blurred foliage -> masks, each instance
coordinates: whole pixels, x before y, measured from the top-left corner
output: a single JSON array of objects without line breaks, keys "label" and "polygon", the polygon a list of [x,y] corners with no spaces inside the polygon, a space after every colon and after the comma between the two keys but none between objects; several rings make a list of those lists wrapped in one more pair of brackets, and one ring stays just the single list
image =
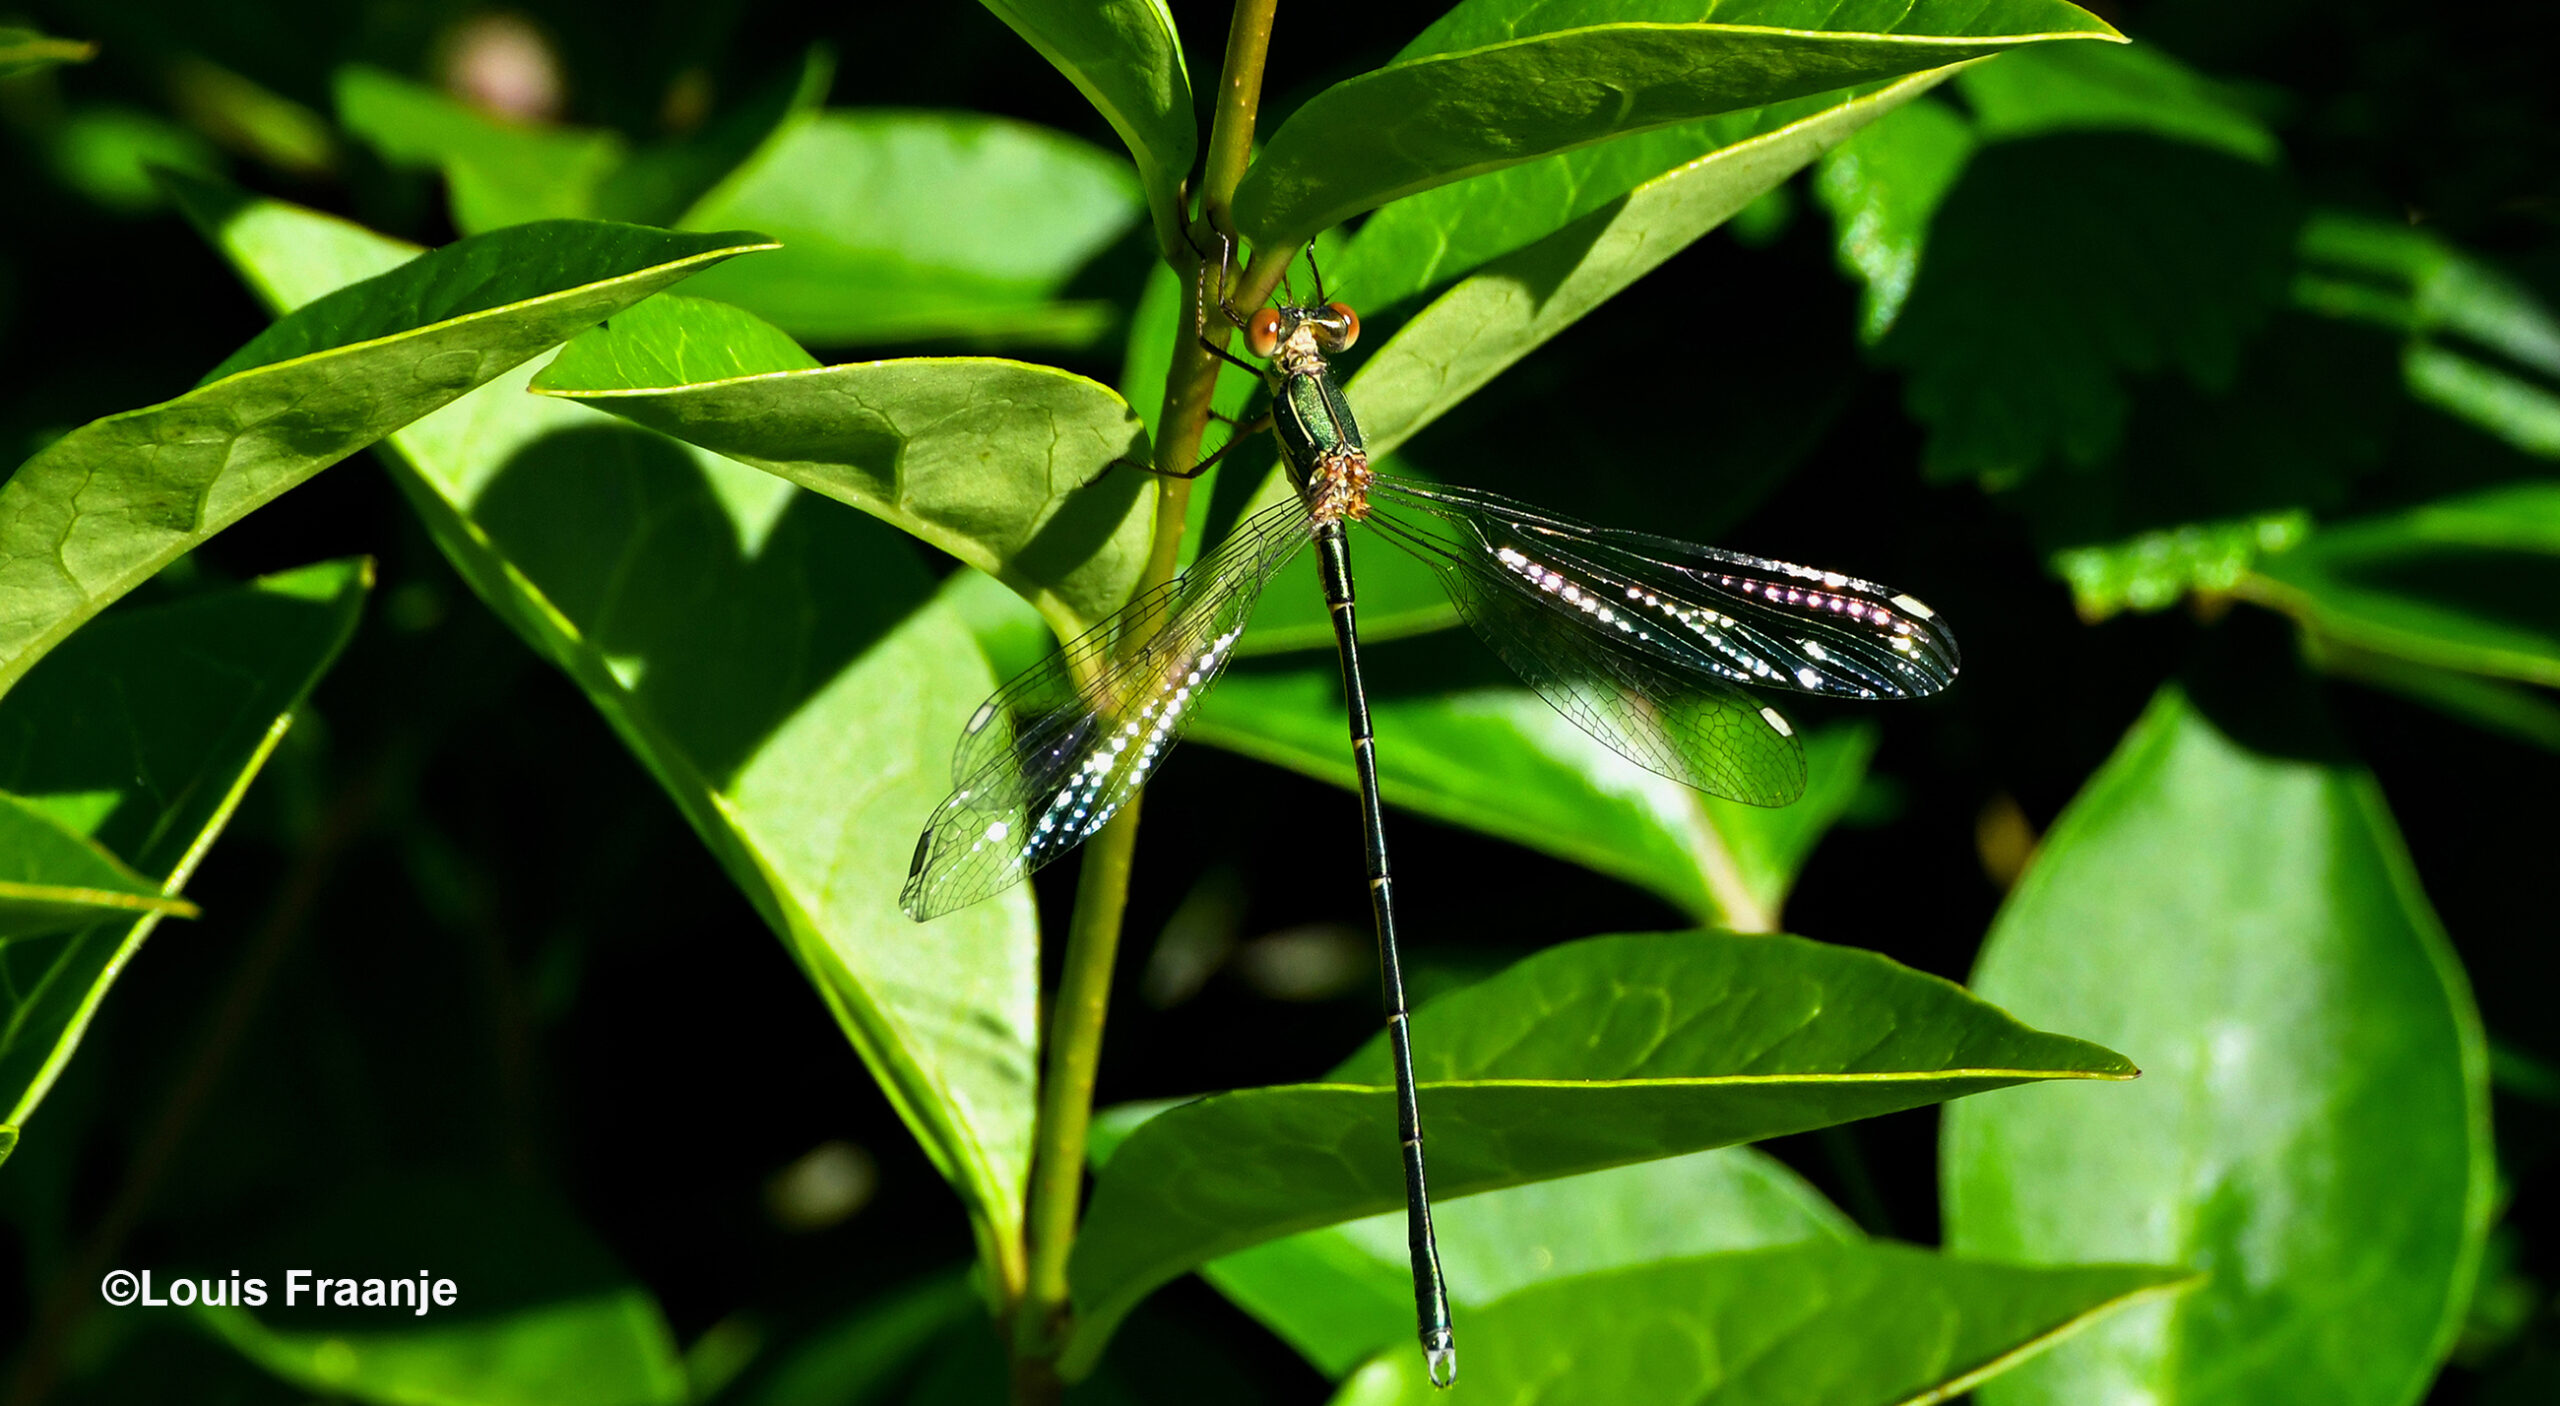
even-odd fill
[{"label": "blurred foliage", "polygon": [[[1349,394],[1399,472],[1513,492],[1571,514],[1892,580],[1954,622],[1968,667],[1944,698],[1887,712],[1804,706],[1812,792],[1766,812],[1658,784],[1559,719],[1461,634],[1429,574],[1364,549],[1361,585],[1438,1191],[1471,1396],[1562,1373],[1589,1400],[1880,1403],[1973,1388],[1988,1402],[2542,1403],[2560,1382],[2560,1105],[2541,792],[2560,782],[2560,116],[2545,72],[2560,20],[2523,0],[2447,15],[2369,1],[1743,7],[1626,0],[1281,3],[1240,215],[1249,232],[1322,242],[1328,292],[1362,308]],[[1184,323],[1179,208],[1221,72],[1224,6],[1001,0],[983,6],[44,4],[0,26],[0,592],[0,1213],[10,1401],[926,1403],[1001,1399],[1006,1345],[986,1310],[1018,1273],[1042,997],[1075,885],[1066,875],[920,929],[894,899],[960,724],[994,681],[1116,606],[1144,563],[1154,503],[1141,474]],[[1149,802],[1106,1056],[1070,1401],[1420,1399],[1396,1195],[1332,649],[1312,582],[1290,572]],[[459,1282],[452,1313],[284,1306],[291,1270]],[[1275,488],[1268,445],[1246,441],[1194,495],[1190,536],[1210,541]],[[263,1275],[269,1303],[113,1309],[97,1286],[116,1267],[205,1284]]]}]

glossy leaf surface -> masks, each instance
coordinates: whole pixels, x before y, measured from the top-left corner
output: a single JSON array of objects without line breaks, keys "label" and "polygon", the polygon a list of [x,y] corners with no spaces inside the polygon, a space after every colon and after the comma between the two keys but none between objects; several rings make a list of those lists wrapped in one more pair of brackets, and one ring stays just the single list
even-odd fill
[{"label": "glossy leaf surface", "polygon": [[1435,1394],[1417,1352],[1386,1353],[1336,1395],[1337,1406],[1426,1401],[1609,1402],[1638,1406],[1917,1406],[1945,1400],[2127,1305],[2172,1290],[2181,1274],[2142,1266],[2050,1268],[1971,1262],[1894,1244],[1810,1245],[1694,1258],[1586,1276],[1525,1290],[1470,1316],[1462,1330],[1464,1367],[1454,1390]]},{"label": "glossy leaf surface", "polygon": [[991,358],[923,358],[821,367],[778,332],[752,330],[738,310],[694,299],[659,299],[580,339],[533,383],[542,394],[576,400],[773,473],[873,514],[1003,581],[1039,609],[1062,637],[1072,637],[1121,605],[1144,563],[1153,509],[1144,473],[1115,461],[1145,462],[1145,433],[1125,402],[1107,388],[1056,368]]},{"label": "glossy leaf surface", "polygon": [[[78,633],[0,703],[0,787],[11,793],[11,813],[33,812],[148,878],[166,910],[184,909],[179,895],[283,734],[294,710],[352,633],[371,579],[368,563],[330,562],[163,605],[117,612]],[[10,1143],[59,1076],[121,971],[135,958],[162,915],[125,916],[0,944],[0,990],[6,1001],[5,1034],[0,1034],[0,1099]]]},{"label": "glossy leaf surface", "polygon": [[[1493,1191],[1435,1207],[1434,1225],[1456,1312],[1469,1322],[1476,1310],[1537,1284],[1699,1255],[1805,1242],[1858,1239],[1856,1228],[1802,1179],[1767,1154],[1738,1146]],[[1203,1266],[1201,1275],[1232,1301],[1291,1344],[1320,1371],[1338,1380],[1371,1355],[1409,1342],[1412,1293],[1404,1213],[1400,1210],[1275,1240]]]},{"label": "glossy leaf surface", "polygon": [[1339,83],[1312,98],[1275,130],[1235,196],[1238,228],[1260,244],[1296,244],[1344,219],[1424,189],[1623,135],[1927,70],[2048,39],[2117,39],[2113,29],[2076,7],[2047,0],[2016,0],[1989,8],[1935,0],[1899,6],[1762,5],[1745,14],[1699,3],[1527,5],[1500,0],[1459,7],[1422,34],[1386,67]]},{"label": "glossy leaf surface", "polygon": [[[920,932],[894,905],[917,829],[946,788],[952,737],[995,680],[901,537],[767,475],[578,406],[526,394],[520,371],[394,440],[396,476],[435,539],[486,603],[583,690],[787,946],[904,1121],[967,1205],[991,1266],[1005,1274],[1018,1225],[1031,1118],[1036,933],[1027,894],[1016,891]],[[261,294],[286,307],[320,293],[308,271],[397,256],[381,237],[294,207],[265,203],[211,233]]]},{"label": "glossy leaf surface", "polygon": [[[681,234],[630,226],[567,222],[518,227],[450,245],[319,299],[250,341],[193,390],[168,402],[91,422],[51,443],[0,486],[0,691],[96,611],[188,550],[317,472],[596,322],[711,263],[763,245],[756,236]],[[215,207],[232,197],[204,187],[192,198]]]},{"label": "glossy leaf surface", "polygon": [[682,222],[689,229],[747,226],[767,231],[784,246],[762,269],[740,268],[688,291],[740,304],[804,340],[826,345],[870,344],[922,338],[1014,339],[1082,346],[1112,321],[1107,305],[1057,300],[1070,277],[1128,230],[1142,209],[1141,192],[1121,161],[1077,139],[1034,125],[974,114],[833,110],[796,122],[695,207]]},{"label": "glossy leaf surface", "polygon": [[2051,832],[1997,922],[1976,971],[1981,992],[2028,1017],[2090,1030],[2140,1058],[2147,1077],[2101,1101],[2047,1088],[1949,1110],[1943,1151],[1950,1247],[1961,1253],[2047,1263],[2140,1259],[2212,1271],[2193,1294],[2119,1318],[1984,1392],[1998,1406],[2145,1398],[2196,1403],[2404,1403],[2417,1399],[2450,1345],[2477,1262],[2490,1196],[2485,1050],[2465,980],[2419,888],[2372,777],[2318,753],[2320,727],[2282,685],[2222,687],[2209,714],[2177,689],[2165,691]]},{"label": "glossy leaf surface", "polygon": [[[1780,1135],[2042,1078],[2123,1079],[2135,1072],[2122,1057],[2079,1040],[2030,1030],[1953,986],[1870,953],[1787,938],[1694,933],[1592,938],[1543,952],[1486,981],[1426,1004],[1413,1019],[1435,1194],[1450,1197]],[[1115,1153],[1099,1177],[1070,1272],[1081,1325],[1067,1357],[1071,1372],[1092,1361],[1110,1327],[1147,1292],[1188,1268],[1283,1234],[1377,1213],[1402,1203],[1391,1081],[1382,1035],[1319,1083],[1243,1090],[1180,1105],[1143,1124]]]},{"label": "glossy leaf surface", "polygon": [[984,4],[1060,70],[1110,123],[1136,161],[1163,247],[1169,253],[1182,245],[1182,184],[1197,151],[1198,123],[1180,39],[1164,0],[1111,0],[1098,4],[1075,0],[983,0]]},{"label": "glossy leaf surface", "polygon": [[1859,335],[1871,344],[1889,330],[1907,300],[1921,262],[1931,219],[1978,144],[1971,122],[1944,102],[1926,99],[1910,103],[1868,126],[1822,158],[1813,188],[1834,219],[1839,263],[1865,286]]},{"label": "glossy leaf surface", "polygon": [[[1784,808],[1753,807],[1703,794],[1637,766],[1571,723],[1534,693],[1516,687],[1427,694],[1372,694],[1382,797],[1390,804],[1491,834],[1645,887],[1702,921],[1742,931],[1773,931],[1796,870],[1856,790],[1875,738],[1865,729],[1827,729],[1807,737],[1808,789],[1804,799]],[[1338,673],[1313,667],[1287,673],[1251,672],[1228,678],[1208,697],[1194,726],[1197,739],[1349,789],[1355,785]]]}]

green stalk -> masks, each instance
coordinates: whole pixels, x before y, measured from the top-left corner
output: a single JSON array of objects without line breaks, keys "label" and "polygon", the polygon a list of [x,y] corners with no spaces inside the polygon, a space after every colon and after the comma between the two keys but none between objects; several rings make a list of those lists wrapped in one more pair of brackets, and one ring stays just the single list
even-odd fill
[{"label": "green stalk", "polygon": [[[1133,796],[1111,823],[1087,842],[1050,1031],[1027,1208],[1028,1272],[1013,1324],[1014,1406],[1047,1406],[1063,1392],[1054,1363],[1071,1325],[1067,1267],[1077,1228],[1096,1074],[1134,855],[1141,796]],[[1180,331],[1156,451],[1158,496],[1153,547],[1137,592],[1152,590],[1173,578],[1192,482],[1185,475],[1196,462],[1219,363],[1199,347],[1193,335],[1200,288],[1197,266],[1189,269],[1194,319]],[[1246,164],[1276,0],[1237,0],[1203,181],[1203,226],[1227,228],[1226,207]],[[1139,647],[1149,632],[1133,628],[1121,641],[1123,650]],[[1277,264],[1266,275],[1276,284]]]}]

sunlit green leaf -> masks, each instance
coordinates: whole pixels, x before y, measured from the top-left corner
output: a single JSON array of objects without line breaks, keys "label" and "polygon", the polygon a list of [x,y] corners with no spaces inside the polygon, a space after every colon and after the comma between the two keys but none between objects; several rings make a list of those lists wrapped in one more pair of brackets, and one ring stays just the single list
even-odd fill
[{"label": "sunlit green leaf", "polygon": [[2011,0],[1990,8],[1941,0],[1849,11],[1814,3],[1768,6],[1747,25],[1699,22],[1713,7],[1691,0],[1633,7],[1605,1],[1530,6],[1510,0],[1482,0],[1450,12],[1385,67],[1335,85],[1309,100],[1276,129],[1235,195],[1238,228],[1261,244],[1293,245],[1346,218],[1424,189],[1631,133],[1932,69],[2046,40],[2119,38],[2103,21],[2058,0]]},{"label": "sunlit green leaf", "polygon": [[1169,254],[1183,246],[1182,182],[1189,173],[1197,147],[1198,121],[1179,35],[1163,0],[982,0],[987,6],[1060,70],[1111,124],[1137,163],[1163,249]]},{"label": "sunlit green leaf", "polygon": [[661,298],[574,342],[533,384],[541,393],[582,402],[773,473],[871,513],[1003,581],[1041,610],[1062,637],[1072,637],[1121,606],[1144,563],[1153,518],[1144,472],[1114,463],[1146,459],[1144,432],[1125,402],[1105,387],[1056,368],[990,358],[923,358],[819,367],[784,336],[734,308],[698,300]]},{"label": "sunlit green leaf", "polygon": [[2234,521],[2191,524],[2145,533],[2122,542],[2068,549],[2056,554],[2053,566],[2072,589],[2075,606],[2084,620],[2098,621],[2123,611],[2154,611],[2166,608],[2193,592],[2228,595],[2261,557],[2289,549],[2301,542],[2311,529],[2307,516],[2295,510]]},{"label": "sunlit green leaf", "polygon": [[2096,1032],[2142,1061],[2148,1077],[2101,1100],[2043,1088],[1949,1110],[1944,1149],[1949,1245],[1960,1253],[2047,1262],[2141,1259],[2211,1270],[2210,1282],[2186,1297],[2119,1318],[1983,1392],[1997,1406],[2113,1400],[2393,1406],[2417,1399],[2453,1341],[2490,1210],[2486,1053],[2463,974],[2417,883],[2384,800],[2369,774],[2330,755],[2306,690],[2255,677],[2217,683],[2204,706],[2168,689],[2048,835],[1994,928],[1977,968],[1979,989],[2025,1016]]},{"label": "sunlit green leaf", "polygon": [[[278,1239],[250,1276],[264,1279],[265,1304],[197,1308],[200,1320],[247,1357],[288,1381],[334,1398],[406,1406],[674,1406],[688,1399],[672,1333],[650,1292],[617,1266],[566,1209],[545,1197],[491,1186],[423,1179],[369,1184],[345,1193]],[[396,1285],[415,1305],[420,1289],[429,1295],[425,1311],[389,1307]],[[451,1284],[453,1303],[440,1307],[432,1294],[437,1280]],[[331,1281],[329,1303],[316,1303],[322,1279]],[[353,1301],[341,1300],[338,1285],[351,1278]]]},{"label": "sunlit green leaf", "polygon": [[[579,406],[523,393],[529,372],[519,370],[392,439],[394,474],[439,545],[483,600],[577,685],[651,773],[793,955],[930,1158],[963,1198],[987,1261],[1001,1270],[1017,1246],[1032,1106],[1036,932],[1028,894],[1020,889],[920,930],[895,907],[916,832],[947,786],[948,753],[960,725],[995,682],[956,614],[934,600],[933,582],[900,536],[770,476]],[[318,293],[301,270],[400,257],[381,237],[281,203],[261,202],[211,230],[214,240],[270,300],[285,306]]]},{"label": "sunlit green leaf", "polygon": [[197,916],[193,903],[161,892],[160,887],[38,805],[0,791],[0,941],[69,932],[95,924],[150,913],[182,917]]},{"label": "sunlit green leaf", "polygon": [[[1821,1240],[1856,1239],[1856,1228],[1794,1172],[1754,1148],[1727,1148],[1482,1193],[1435,1209],[1435,1230],[1455,1313],[1472,1328],[1475,1311],[1532,1285],[1693,1256]],[[1331,1377],[1339,1379],[1370,1355],[1411,1341],[1412,1289],[1405,1215],[1401,1210],[1268,1242],[1201,1267],[1203,1277]]]},{"label": "sunlit green leaf", "polygon": [[2546,606],[2560,583],[2560,486],[2532,481],[2439,502],[2399,514],[2323,528],[2294,550],[2262,561],[2240,593],[2295,615],[2310,628],[2354,648],[2448,669],[2549,685],[2560,684],[2560,626]]},{"label": "sunlit green leaf", "polygon": [[[1867,952],[1790,938],[1688,933],[1595,938],[1547,950],[1490,979],[1428,1003],[1412,1018],[1434,1192],[1450,1197],[1796,1132],[2038,1079],[2124,1079],[2136,1072],[2122,1057],[2076,1039],[2030,1030],[1952,985]],[[1118,1148],[1100,1174],[1070,1269],[1080,1326],[1065,1359],[1071,1373],[1091,1364],[1115,1322],[1152,1288],[1199,1264],[1283,1235],[1398,1207],[1403,1196],[1387,1051],[1380,1036],[1319,1083],[1241,1090],[1180,1105],[1146,1122]]]},{"label": "sunlit green leaf", "polygon": [[1460,282],[1419,313],[1358,370],[1347,390],[1374,454],[1391,450],[1515,362],[1855,131],[1944,80],[1945,73],[1923,73],[1712,153],[1634,188],[1627,196],[1488,266]]},{"label": "sunlit green leaf", "polygon": [[1524,1290],[1470,1316],[1460,1326],[1461,1370],[1455,1389],[1435,1393],[1418,1350],[1385,1353],[1335,1396],[1336,1406],[1396,1402],[1541,1400],[1567,1382],[1572,1399],[1661,1406],[1916,1406],[1948,1399],[2133,1303],[2174,1290],[2185,1276],[2177,1271],[2130,1265],[2056,1268],[1973,1262],[1888,1244],[1817,1244],[1693,1258],[1590,1275]]},{"label": "sunlit green leaf", "polygon": [[1124,163],[1082,142],[1042,127],[978,114],[834,110],[799,120],[694,208],[682,223],[693,230],[744,224],[769,232],[785,246],[759,269],[740,268],[688,291],[740,304],[806,341],[824,345],[870,344],[927,337],[1084,345],[1113,321],[1107,304],[1058,300],[1071,277],[1124,233],[1142,210],[1142,196]]},{"label": "sunlit green leaf", "polygon": [[[1372,705],[1382,795],[1388,803],[1506,839],[1645,887],[1700,920],[1743,931],[1773,931],[1794,876],[1816,839],[1853,795],[1874,741],[1870,730],[1829,728],[1808,737],[1808,794],[1793,806],[1765,809],[1722,800],[1646,771],[1604,746],[1525,688],[1408,692],[1400,688],[1392,651],[1371,651]],[[1286,673],[1246,672],[1228,677],[1203,703],[1192,734],[1200,740],[1347,788],[1357,783],[1345,733],[1338,671],[1315,667]]]},{"label": "sunlit green leaf", "polygon": [[[0,486],[0,691],[93,614],[182,554],[313,474],[601,319],[706,265],[763,245],[755,236],[679,234],[630,226],[558,222],[520,227],[456,243],[320,299],[251,340],[192,391],[161,404],[95,421],[51,443]],[[198,186],[190,198],[213,210],[229,197]]]},{"label": "sunlit green leaf", "polygon": [[137,919],[127,914],[50,936],[23,936],[0,946],[0,989],[5,989],[6,1017],[0,1024],[0,1126],[14,1137],[58,1078],[118,975],[134,960],[164,912],[187,909],[177,898],[287,728],[290,716],[351,635],[370,582],[368,562],[330,562],[178,602],[114,613],[76,634],[0,702],[0,787],[11,793],[9,814],[35,812],[147,879],[164,900]]}]

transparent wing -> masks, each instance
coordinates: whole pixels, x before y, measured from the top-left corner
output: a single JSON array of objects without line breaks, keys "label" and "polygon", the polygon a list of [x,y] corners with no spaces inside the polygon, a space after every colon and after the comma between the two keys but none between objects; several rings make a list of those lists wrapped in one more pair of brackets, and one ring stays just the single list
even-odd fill
[{"label": "transparent wing", "polygon": [[[1193,705],[1222,672],[1263,588],[1309,538],[1308,512],[1294,499],[1257,512],[1182,576],[1146,594],[998,690],[967,723],[953,759],[954,791],[934,812],[917,846],[900,902],[909,916],[921,922],[995,894],[1075,847],[1104,825],[1154,771],[1189,723]],[[1123,658],[1121,641],[1154,629],[1147,643]]]},{"label": "transparent wing", "polygon": [[1387,516],[1428,560],[1482,558],[1515,586],[1618,641],[1628,651],[1679,671],[1701,670],[1735,682],[1869,700],[1921,697],[1944,690],[1958,673],[1960,658],[1953,635],[1925,604],[1877,583],[1637,532],[1595,527],[1483,491],[1382,477],[1372,489],[1373,521]]}]

